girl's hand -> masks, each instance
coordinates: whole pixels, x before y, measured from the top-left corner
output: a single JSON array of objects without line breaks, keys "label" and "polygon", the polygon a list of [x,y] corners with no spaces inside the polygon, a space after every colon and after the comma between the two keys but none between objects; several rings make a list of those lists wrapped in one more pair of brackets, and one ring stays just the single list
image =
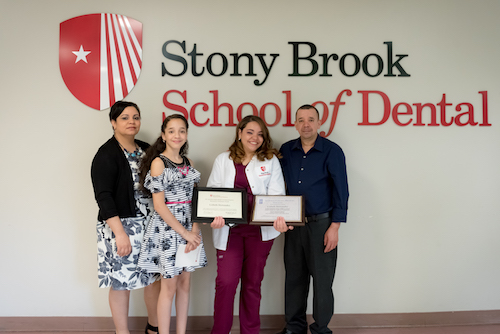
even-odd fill
[{"label": "girl's hand", "polygon": [[126,256],[130,254],[132,250],[132,248],[129,237],[124,231],[123,233],[115,234],[115,238],[117,250],[117,254],[122,257]]},{"label": "girl's hand", "polygon": [[211,226],[213,229],[217,229],[221,228],[225,225],[225,221],[223,217],[221,216],[216,216],[211,224]]},{"label": "girl's hand", "polygon": [[284,217],[280,216],[274,221],[273,225],[275,229],[279,232],[283,233],[289,230],[293,230],[293,226],[287,226]]},{"label": "girl's hand", "polygon": [[193,224],[193,227],[191,232],[189,233],[197,235],[199,237],[200,243],[197,244],[192,242],[189,242],[186,244],[185,253],[188,253],[194,250],[198,247],[201,242],[201,237],[200,232],[198,228],[198,224]]},{"label": "girl's hand", "polygon": [[190,231],[186,230],[181,236],[188,242],[188,247],[190,244],[195,247],[193,249],[199,246],[201,242],[201,236],[197,233]]},{"label": "girl's hand", "polygon": [[188,242],[185,248],[185,253],[188,253],[196,249],[198,246],[195,245],[195,244]]}]

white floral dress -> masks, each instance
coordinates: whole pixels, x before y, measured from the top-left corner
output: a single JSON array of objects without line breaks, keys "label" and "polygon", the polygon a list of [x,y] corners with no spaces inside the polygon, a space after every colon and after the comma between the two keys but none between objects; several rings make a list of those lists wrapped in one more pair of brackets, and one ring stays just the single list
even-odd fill
[{"label": "white floral dress", "polygon": [[[207,266],[207,260],[202,241],[201,255],[199,265],[181,268],[182,267],[175,267],[176,253],[179,246],[188,242],[184,239],[167,224],[166,224],[158,213],[154,211],[147,227],[141,249],[137,270],[142,274],[151,273],[159,273],[165,278],[172,278],[180,274],[184,271],[191,272],[198,268]],[[165,197],[165,201],[169,210],[182,225],[188,230],[192,230],[191,213],[191,200],[195,183],[199,183],[201,173],[189,165],[189,160],[183,156],[183,163],[177,164],[173,162],[161,154],[160,156],[166,167],[160,175],[152,177],[149,171],[146,177],[144,186],[153,193],[164,192]]]},{"label": "white floral dress", "polygon": [[134,183],[134,194],[136,202],[136,217],[124,218],[120,219],[126,232],[130,239],[132,250],[129,255],[122,257],[117,254],[115,236],[108,224],[104,221],[98,221],[96,226],[98,254],[98,285],[102,288],[110,287],[114,290],[131,290],[145,287],[159,279],[159,275],[137,272],[136,269],[142,242],[147,221],[148,211],[152,206],[152,201],[142,195],[139,190],[138,164],[144,153],[140,148],[132,155],[124,152],[130,166]]}]

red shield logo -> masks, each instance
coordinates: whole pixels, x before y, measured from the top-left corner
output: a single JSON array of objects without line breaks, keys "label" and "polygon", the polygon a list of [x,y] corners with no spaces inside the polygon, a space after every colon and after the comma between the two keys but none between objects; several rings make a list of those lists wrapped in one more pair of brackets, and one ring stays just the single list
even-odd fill
[{"label": "red shield logo", "polygon": [[265,166],[262,166],[260,167],[263,172],[265,172],[266,169]]},{"label": "red shield logo", "polygon": [[103,110],[126,97],[136,84],[142,68],[142,23],[128,17],[116,14],[103,13],[79,16],[60,23],[60,30],[59,65],[62,77],[67,87],[76,98],[86,105],[97,110]]}]

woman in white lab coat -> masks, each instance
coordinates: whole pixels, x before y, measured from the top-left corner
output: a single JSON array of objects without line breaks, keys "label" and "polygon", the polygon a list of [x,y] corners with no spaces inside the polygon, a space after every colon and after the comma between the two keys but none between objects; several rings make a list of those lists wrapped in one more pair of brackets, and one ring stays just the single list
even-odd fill
[{"label": "woman in white lab coat", "polygon": [[[285,232],[288,228],[283,218],[279,217],[272,226],[260,226],[244,224],[238,224],[231,227],[227,225],[222,217],[216,217],[212,223],[214,245],[217,250],[217,268],[216,289],[214,311],[214,325],[211,334],[229,334],[232,325],[234,298],[239,281],[241,280],[240,305],[239,310],[240,330],[241,334],[258,334],[260,327],[259,313],[261,296],[261,284],[264,274],[264,268],[274,240],[281,232]],[[278,159],[279,152],[272,147],[272,141],[265,123],[260,117],[251,115],[244,118],[238,124],[234,141],[227,152],[222,153],[215,159],[207,187],[241,188],[246,189],[248,197],[248,207],[250,211],[253,205],[253,195],[285,195],[285,186],[280,163]],[[251,218],[251,211],[247,217]]]}]

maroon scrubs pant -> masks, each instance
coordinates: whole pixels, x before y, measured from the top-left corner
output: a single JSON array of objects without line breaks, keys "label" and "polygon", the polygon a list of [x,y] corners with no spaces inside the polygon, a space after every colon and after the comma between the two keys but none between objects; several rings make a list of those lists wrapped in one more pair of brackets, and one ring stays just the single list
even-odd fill
[{"label": "maroon scrubs pant", "polygon": [[239,281],[241,280],[239,311],[240,329],[240,334],[258,334],[260,329],[260,317],[259,313],[261,297],[261,285],[264,275],[264,268],[274,240],[262,241],[260,226],[242,224],[231,228],[226,251],[217,250],[217,271],[214,313],[214,323],[211,334],[229,334],[233,321],[233,308],[236,291]]}]

